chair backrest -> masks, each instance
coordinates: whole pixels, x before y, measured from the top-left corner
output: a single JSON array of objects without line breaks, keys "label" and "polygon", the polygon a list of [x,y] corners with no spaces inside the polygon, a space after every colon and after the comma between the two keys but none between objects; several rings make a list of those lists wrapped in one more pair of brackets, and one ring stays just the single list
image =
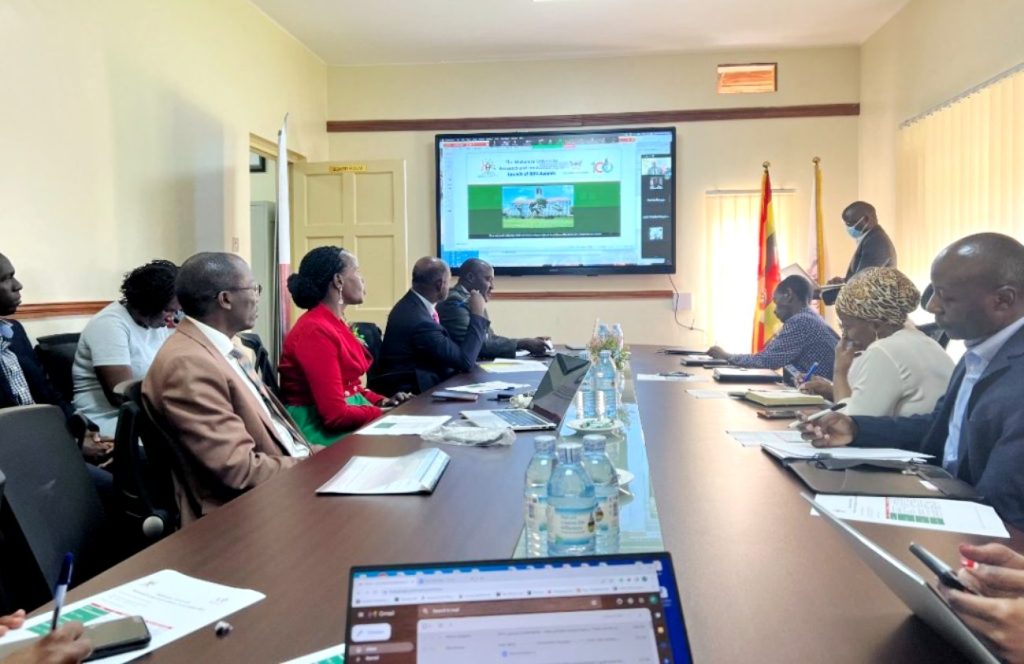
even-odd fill
[{"label": "chair backrest", "polygon": [[77,445],[67,430],[63,412],[54,405],[35,405],[0,409],[0,466],[6,476],[2,528],[5,539],[24,541],[28,552],[25,558],[14,561],[5,560],[5,565],[20,565],[18,573],[32,578],[24,579],[26,596],[18,597],[26,606],[34,606],[47,600],[56,581],[64,554],[72,552],[76,560],[76,582],[82,581],[105,568],[111,560],[111,543],[106,514]]},{"label": "chair backrest", "polygon": [[69,404],[73,398],[73,384],[72,369],[80,336],[80,333],[63,333],[38,337],[35,349],[37,355],[52,384]]},{"label": "chair backrest", "polygon": [[171,467],[151,462],[143,441],[158,435],[144,410],[141,392],[141,381],[131,381],[118,386],[123,400],[120,407],[114,445],[114,488],[120,526],[135,549],[140,549],[178,529],[180,522]]},{"label": "chair backrest", "polygon": [[946,348],[950,340],[950,338],[946,331],[936,323],[930,323],[917,326],[919,330],[933,339],[943,348]]},{"label": "chair backrest", "polygon": [[[157,469],[169,469],[170,477],[174,478],[184,495],[194,518],[198,519],[202,514],[201,504],[187,481],[186,462],[176,435],[140,389],[138,393],[138,403],[144,416],[141,421],[143,427],[141,435],[148,466]],[[171,494],[175,516],[173,522],[176,528],[180,526],[180,516],[172,480]],[[158,498],[162,502],[164,498]]]},{"label": "chair backrest", "polygon": [[380,327],[376,324],[372,322],[354,322],[352,327],[356,333],[365,343],[373,358],[374,366],[377,363],[383,339],[383,334]]},{"label": "chair backrest", "polygon": [[255,357],[254,366],[264,383],[277,398],[281,396],[276,368],[270,358],[269,352],[263,344],[258,334],[254,332],[242,332],[237,335],[246,347],[253,351]]}]

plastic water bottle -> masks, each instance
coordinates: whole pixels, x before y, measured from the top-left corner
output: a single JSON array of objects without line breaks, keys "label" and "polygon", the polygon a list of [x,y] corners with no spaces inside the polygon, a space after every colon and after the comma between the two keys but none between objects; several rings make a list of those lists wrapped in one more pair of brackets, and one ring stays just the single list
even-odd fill
[{"label": "plastic water bottle", "polygon": [[612,329],[612,335],[616,342],[616,350],[621,351],[625,348],[624,333],[621,324],[616,323]]},{"label": "plastic water bottle", "polygon": [[526,470],[524,500],[527,557],[543,557],[547,555],[548,538],[547,527],[547,490],[555,460],[555,437],[550,435],[539,435],[534,440],[535,452]]},{"label": "plastic water bottle", "polygon": [[583,442],[584,451],[582,465],[593,483],[597,505],[595,513],[596,533],[596,553],[614,553],[618,551],[619,541],[619,485],[616,471],[606,452],[606,437],[598,434],[589,434],[584,437]]},{"label": "plastic water bottle", "polygon": [[[594,387],[595,377],[595,367],[591,366],[584,377],[577,394],[577,400],[576,405],[578,417],[585,418],[592,418],[597,416],[597,410],[596,395]],[[589,351],[582,351],[580,354],[580,359],[590,362]]]},{"label": "plastic water bottle", "polygon": [[618,407],[617,398],[617,381],[616,370],[609,350],[601,350],[595,373],[595,389],[597,393],[597,416],[606,418],[612,421],[616,420]]},{"label": "plastic water bottle", "polygon": [[581,465],[582,447],[579,443],[563,443],[557,446],[557,462],[554,467],[548,485],[548,555],[554,556],[594,554],[596,548],[595,513],[597,503],[592,482]]}]

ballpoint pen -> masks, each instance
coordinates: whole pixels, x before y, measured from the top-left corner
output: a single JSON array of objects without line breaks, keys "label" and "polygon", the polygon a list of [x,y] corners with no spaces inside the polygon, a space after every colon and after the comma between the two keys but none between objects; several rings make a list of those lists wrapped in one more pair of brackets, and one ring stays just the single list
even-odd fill
[{"label": "ballpoint pen", "polygon": [[798,420],[791,423],[788,426],[793,429],[797,428],[803,423],[816,421],[829,413],[838,411],[846,407],[846,402],[841,402],[830,407],[816,412],[812,414],[803,420]]},{"label": "ballpoint pen", "polygon": [[51,624],[51,632],[57,629],[60,612],[66,595],[67,589],[70,583],[73,564],[73,554],[68,551],[64,556],[57,583],[54,590],[54,607]]},{"label": "ballpoint pen", "polygon": [[813,376],[819,366],[819,362],[814,362],[807,371],[801,379],[801,383],[805,383],[809,381]]}]

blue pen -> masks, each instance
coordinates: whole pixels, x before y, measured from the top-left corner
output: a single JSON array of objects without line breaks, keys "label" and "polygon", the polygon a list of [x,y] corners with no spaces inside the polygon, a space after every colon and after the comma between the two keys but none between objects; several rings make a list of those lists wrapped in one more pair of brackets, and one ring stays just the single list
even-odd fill
[{"label": "blue pen", "polygon": [[808,382],[813,376],[819,365],[819,362],[814,362],[810,367],[804,376],[803,375],[802,383]]},{"label": "blue pen", "polygon": [[51,631],[57,630],[58,622],[60,613],[71,578],[73,563],[73,554],[69,552],[65,554],[58,579],[54,592],[54,607],[51,625]]}]

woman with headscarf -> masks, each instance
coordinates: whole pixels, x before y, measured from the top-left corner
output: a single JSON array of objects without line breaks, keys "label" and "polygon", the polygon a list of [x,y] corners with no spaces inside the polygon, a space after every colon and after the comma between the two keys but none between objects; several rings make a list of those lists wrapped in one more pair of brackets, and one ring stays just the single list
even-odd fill
[{"label": "woman with headscarf", "polygon": [[383,408],[390,408],[411,397],[401,392],[389,398],[372,392],[363,385],[363,378],[372,363],[371,353],[345,320],[346,306],[362,304],[365,293],[365,286],[356,256],[338,246],[324,246],[313,249],[303,257],[298,272],[288,277],[287,286],[296,305],[306,310],[286,336],[279,365],[280,382],[284,404],[310,444],[325,446],[334,443],[346,434],[381,416]]},{"label": "woman with headscarf", "polygon": [[[831,399],[848,404],[844,412],[849,415],[906,416],[932,412],[937,401],[945,392],[954,367],[953,361],[940,345],[909,322],[906,316],[916,309],[920,301],[920,293],[909,278],[894,268],[876,267],[862,270],[841,289],[835,304],[843,334],[837,346]],[[813,381],[806,386],[807,391],[828,392]]]}]

